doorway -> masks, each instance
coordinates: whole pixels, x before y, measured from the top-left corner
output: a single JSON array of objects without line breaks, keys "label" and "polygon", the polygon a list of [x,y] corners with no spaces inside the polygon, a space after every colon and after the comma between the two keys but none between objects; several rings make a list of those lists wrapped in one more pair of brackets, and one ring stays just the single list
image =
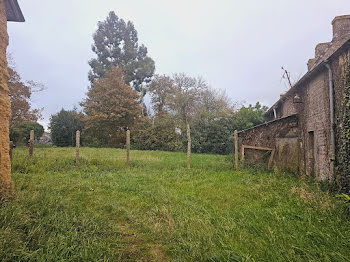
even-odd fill
[{"label": "doorway", "polygon": [[315,176],[315,151],[314,147],[315,147],[314,135],[314,131],[309,131],[308,134],[308,171],[309,175],[313,177]]}]

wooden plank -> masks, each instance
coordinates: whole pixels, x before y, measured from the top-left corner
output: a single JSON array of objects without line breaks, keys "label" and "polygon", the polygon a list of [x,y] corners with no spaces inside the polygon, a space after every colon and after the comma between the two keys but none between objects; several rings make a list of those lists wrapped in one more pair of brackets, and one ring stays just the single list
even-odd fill
[{"label": "wooden plank", "polygon": [[262,150],[271,151],[274,149],[272,148],[262,147],[252,146],[244,145],[244,147],[249,149]]},{"label": "wooden plank", "polygon": [[247,147],[247,149],[262,150],[267,151],[271,151],[271,155],[269,159],[268,165],[268,169],[270,169],[272,168],[273,160],[275,152],[275,149],[271,148],[263,147],[254,146],[242,145],[241,149],[242,151],[242,165],[244,168],[244,151]]}]

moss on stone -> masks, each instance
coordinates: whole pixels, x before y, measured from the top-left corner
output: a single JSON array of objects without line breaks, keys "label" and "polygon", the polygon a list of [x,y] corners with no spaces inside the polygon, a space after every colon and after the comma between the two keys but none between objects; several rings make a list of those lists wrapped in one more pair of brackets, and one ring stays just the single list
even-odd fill
[{"label": "moss on stone", "polygon": [[339,142],[337,167],[338,171],[338,182],[340,186],[342,191],[350,192],[350,63],[349,58],[345,64],[343,79],[343,88],[344,92],[343,97],[342,110],[338,128],[339,128]]}]

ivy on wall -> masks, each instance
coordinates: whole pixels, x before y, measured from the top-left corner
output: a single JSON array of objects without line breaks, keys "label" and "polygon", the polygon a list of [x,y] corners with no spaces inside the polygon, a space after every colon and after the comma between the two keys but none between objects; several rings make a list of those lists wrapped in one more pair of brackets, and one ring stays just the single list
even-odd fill
[{"label": "ivy on wall", "polygon": [[338,154],[339,160],[338,158],[339,181],[342,191],[350,192],[350,63],[347,59],[344,70],[343,80],[344,94],[342,106],[342,112],[340,120],[339,131],[339,143]]}]

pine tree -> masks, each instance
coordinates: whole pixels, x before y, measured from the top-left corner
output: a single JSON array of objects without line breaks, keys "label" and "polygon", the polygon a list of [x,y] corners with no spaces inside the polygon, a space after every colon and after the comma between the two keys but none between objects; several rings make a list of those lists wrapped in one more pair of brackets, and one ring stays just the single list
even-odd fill
[{"label": "pine tree", "polygon": [[97,58],[90,60],[89,63],[91,70],[89,73],[89,79],[91,83],[100,78],[105,76],[112,66],[118,67],[122,69],[125,75],[125,82],[136,90],[142,98],[145,94],[149,83],[154,73],[155,67],[154,62],[151,58],[147,56],[147,48],[143,45],[139,46],[138,41],[138,35],[133,23],[129,21],[126,23],[123,19],[119,19],[117,15],[112,10],[109,14],[105,21],[98,23],[98,28],[93,36],[94,42],[92,49],[96,54]]}]

